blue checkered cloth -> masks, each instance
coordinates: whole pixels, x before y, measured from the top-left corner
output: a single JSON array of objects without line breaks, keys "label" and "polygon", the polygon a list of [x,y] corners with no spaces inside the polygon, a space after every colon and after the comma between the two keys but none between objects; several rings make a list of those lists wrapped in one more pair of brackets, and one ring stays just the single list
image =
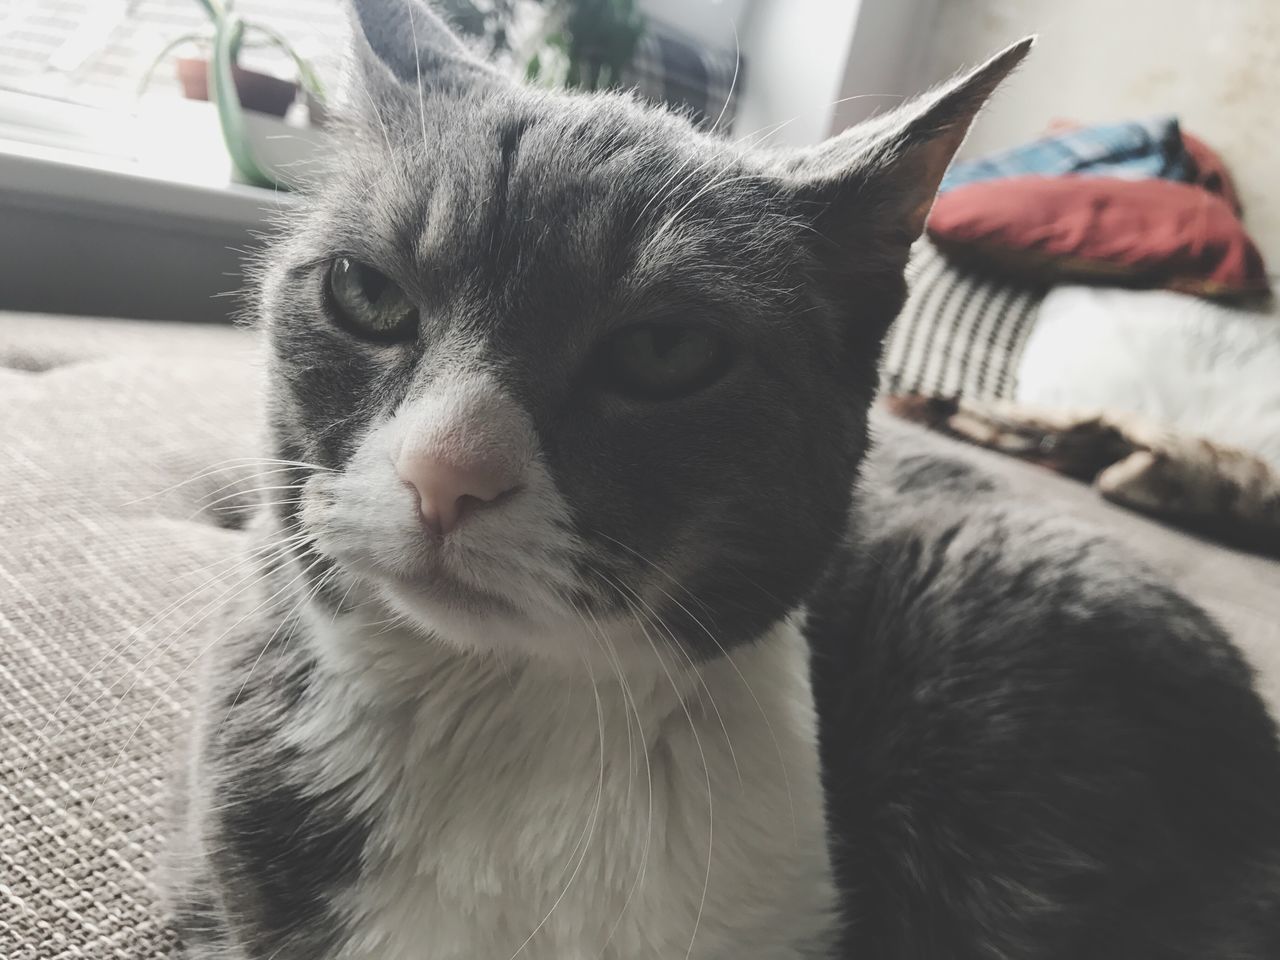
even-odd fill
[{"label": "blue checkered cloth", "polygon": [[1159,116],[1151,119],[1079,128],[1043,138],[998,154],[953,165],[942,181],[940,193],[966,185],[990,180],[1027,175],[1057,176],[1067,174],[1083,174],[1131,179],[1155,178],[1188,181],[1193,177],[1193,168],[1185,149],[1177,119],[1172,116]]}]

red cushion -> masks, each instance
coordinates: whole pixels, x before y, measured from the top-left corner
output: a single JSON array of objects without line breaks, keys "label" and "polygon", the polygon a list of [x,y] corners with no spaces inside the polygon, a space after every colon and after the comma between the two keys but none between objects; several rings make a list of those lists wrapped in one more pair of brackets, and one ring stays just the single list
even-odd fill
[{"label": "red cushion", "polygon": [[976,183],[951,190],[937,199],[928,223],[929,237],[952,257],[1040,281],[1106,281],[1167,288],[1207,296],[1231,297],[1264,292],[1269,284],[1261,255],[1227,201],[1196,186],[1167,180],[1132,180],[1083,176],[1041,177],[1028,176]]},{"label": "red cushion", "polygon": [[1242,213],[1243,208],[1228,168],[1220,156],[1202,140],[1183,131],[1182,135],[1183,145],[1193,165],[1193,182],[1213,193],[1220,195],[1238,214]]}]

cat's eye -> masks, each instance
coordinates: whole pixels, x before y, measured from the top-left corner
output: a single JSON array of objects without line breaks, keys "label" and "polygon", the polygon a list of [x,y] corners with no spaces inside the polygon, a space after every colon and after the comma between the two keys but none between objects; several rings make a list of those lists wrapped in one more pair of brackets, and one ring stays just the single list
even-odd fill
[{"label": "cat's eye", "polygon": [[692,393],[714,382],[727,368],[730,354],[727,343],[711,329],[696,325],[669,324],[641,324],[626,328],[605,342],[602,353],[604,382],[607,387],[623,394],[650,400],[672,399]]},{"label": "cat's eye", "polygon": [[356,336],[383,342],[399,342],[411,339],[416,335],[418,324],[417,308],[398,285],[376,269],[352,259],[340,257],[332,261],[328,275],[328,291],[331,304],[340,324]]}]

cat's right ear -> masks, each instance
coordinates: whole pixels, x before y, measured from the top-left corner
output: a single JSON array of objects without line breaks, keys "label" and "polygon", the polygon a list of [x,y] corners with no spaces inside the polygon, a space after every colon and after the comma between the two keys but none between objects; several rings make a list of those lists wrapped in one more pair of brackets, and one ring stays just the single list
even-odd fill
[{"label": "cat's right ear", "polygon": [[1036,39],[1030,36],[1010,46],[978,66],[925,95],[853,127],[826,142],[788,156],[784,163],[794,196],[811,217],[816,233],[827,240],[823,252],[837,274],[852,274],[862,283],[866,273],[899,274],[906,262],[911,244],[920,236],[943,176],[979,111],[1002,82],[1024,60]]},{"label": "cat's right ear", "polygon": [[356,60],[366,85],[374,89],[387,84],[447,92],[459,92],[481,84],[505,84],[510,82],[505,76],[472,54],[436,13],[423,0],[351,0],[355,33]]}]

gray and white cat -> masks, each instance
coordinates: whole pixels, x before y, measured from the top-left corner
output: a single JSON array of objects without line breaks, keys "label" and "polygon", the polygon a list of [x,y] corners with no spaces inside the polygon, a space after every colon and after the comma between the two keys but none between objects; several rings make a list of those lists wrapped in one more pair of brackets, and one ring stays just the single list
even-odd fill
[{"label": "gray and white cat", "polygon": [[340,163],[263,261],[258,308],[269,341],[270,421],[287,493],[260,517],[263,583],[210,663],[182,798],[170,896],[186,954],[199,960],[453,960],[935,958],[1277,957],[1277,762],[1273,731],[1239,659],[1205,616],[1114,552],[1060,524],[1014,513],[987,481],[903,435],[884,444],[855,500],[881,339],[904,296],[903,267],[942,173],[982,103],[1029,49],[1025,41],[936,92],[810,150],[776,153],[725,142],[622,95],[575,96],[520,89],[472,58],[419,0],[359,0],[355,106]]}]

